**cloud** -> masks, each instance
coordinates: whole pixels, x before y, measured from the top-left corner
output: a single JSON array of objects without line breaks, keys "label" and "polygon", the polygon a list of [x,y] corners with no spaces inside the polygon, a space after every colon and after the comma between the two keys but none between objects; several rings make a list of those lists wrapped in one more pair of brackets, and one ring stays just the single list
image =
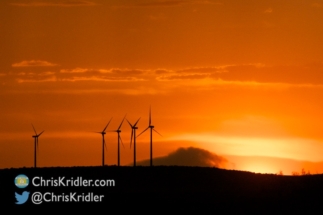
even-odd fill
[{"label": "cloud", "polygon": [[26,3],[11,3],[10,5],[14,6],[25,7],[67,7],[86,6],[93,6],[97,4],[95,3],[90,1],[82,0],[67,0],[63,1],[38,1]]},{"label": "cloud", "polygon": [[200,74],[189,74],[187,75],[175,75],[165,76],[161,76],[160,75],[159,80],[189,80],[204,79],[208,77],[208,75]]},{"label": "cloud", "polygon": [[33,72],[21,72],[16,75],[19,76],[26,76],[24,77],[28,76],[30,77],[33,76],[37,76],[35,75],[40,76],[51,76],[55,75],[55,72],[48,71],[46,72],[35,73]]},{"label": "cloud", "polygon": [[127,5],[119,6],[119,8],[135,7],[177,7],[187,5],[222,5],[222,3],[209,0],[153,0],[148,2],[142,3],[134,3]]},{"label": "cloud", "polygon": [[85,76],[81,77],[73,76],[74,77],[60,78],[57,80],[62,81],[69,82],[86,81],[144,81],[144,79],[141,79],[133,77],[118,77],[100,76]]},{"label": "cloud", "polygon": [[12,67],[48,67],[57,66],[57,64],[54,64],[46,61],[36,60],[31,60],[29,61],[24,61],[17,63],[12,64]]},{"label": "cloud", "polygon": [[193,67],[191,68],[185,68],[177,70],[172,70],[160,69],[155,71],[156,75],[161,75],[157,77],[157,80],[189,80],[204,79],[209,78],[212,73],[218,73],[225,72],[222,67]]},{"label": "cloud", "polygon": [[155,74],[159,75],[162,74],[169,74],[174,71],[170,70],[164,69],[156,69],[155,72]]},{"label": "cloud", "polygon": [[160,81],[201,80],[207,81],[207,82],[212,84],[221,83],[221,84],[228,83],[232,84],[237,83],[241,84],[245,83],[264,84],[280,84],[287,85],[310,86],[319,86],[323,85],[323,63],[316,63],[305,65],[266,65],[258,63],[251,63],[249,64],[226,65],[214,67],[197,67],[174,70],[161,70],[155,71],[156,79]]},{"label": "cloud", "polygon": [[[166,156],[162,157],[154,158],[153,163],[155,165],[167,165],[190,166],[194,166],[215,167],[225,167],[226,163],[228,162],[225,158],[212,153],[206,150],[198,148],[192,147],[188,147],[190,148],[180,148]],[[145,161],[138,162],[138,165],[149,165],[150,160],[143,160]]]},{"label": "cloud", "polygon": [[52,71],[45,71],[43,72],[20,72],[16,74],[10,73],[10,75],[14,75],[13,76],[18,83],[44,82],[53,82],[57,81],[56,73]]},{"label": "cloud", "polygon": [[[304,87],[309,88],[323,87],[323,62],[304,65],[265,65],[260,63],[256,63],[229,65],[222,65],[210,67],[195,67],[175,69],[162,68],[150,69],[124,68],[81,68],[63,69],[56,71],[39,72],[33,71],[20,71],[20,73],[11,73],[7,76],[7,80],[19,78],[20,83],[24,80],[31,82],[32,80],[37,81],[48,80],[48,77],[56,77],[49,80],[58,82],[82,82],[86,81],[105,82],[115,82],[117,88],[121,82],[146,82],[145,86],[154,86],[156,92],[159,91],[168,92],[180,89],[184,87],[199,87],[195,90],[210,90],[220,86],[255,87],[276,88]],[[42,67],[55,66],[55,64],[45,61],[34,61],[24,61],[11,65],[14,67]]]},{"label": "cloud", "polygon": [[146,70],[134,69],[112,69],[109,71],[113,74],[118,75],[143,75],[145,72],[146,74]]},{"label": "cloud", "polygon": [[273,11],[273,9],[271,8],[269,8],[265,10],[264,13],[272,13]]},{"label": "cloud", "polygon": [[[154,71],[150,70],[134,69],[125,69],[119,68],[105,69],[83,68],[77,68],[71,69],[62,69],[58,71],[45,71],[41,72],[37,70],[35,71],[23,71],[16,73],[10,72],[9,74],[12,79],[20,83],[27,82],[42,82],[46,81],[69,82],[93,81],[98,82],[128,82],[149,81],[153,81],[155,77]],[[24,61],[11,65],[14,67],[30,67],[53,66],[56,65],[45,61]]]},{"label": "cloud", "polygon": [[60,73],[84,73],[93,71],[94,70],[83,68],[77,68],[73,69],[64,69],[60,70]]},{"label": "cloud", "polygon": [[64,81],[144,81],[149,79],[149,73],[151,73],[150,70],[130,69],[121,69],[117,68],[107,69],[102,69],[82,68],[77,68],[73,69],[64,69],[60,70],[60,73],[58,74],[59,80]]},{"label": "cloud", "polygon": [[164,7],[175,6],[179,6],[185,4],[186,4],[190,1],[180,0],[160,0],[156,1],[152,1],[147,3],[141,3],[136,5],[136,6],[145,7],[160,7],[160,6]]},{"label": "cloud", "polygon": [[323,8],[323,4],[319,3],[314,3],[313,2],[312,7],[320,8]]},{"label": "cloud", "polygon": [[105,74],[124,75],[140,75],[149,72],[149,70],[131,69],[122,69],[118,68],[106,69],[102,69],[84,68],[77,68],[73,69],[64,69],[60,70],[60,73],[90,73]]},{"label": "cloud", "polygon": [[204,74],[223,72],[223,67],[194,67],[192,68],[188,68],[177,70],[178,73],[200,73],[198,74],[204,73]]},{"label": "cloud", "polygon": [[323,64],[317,65],[276,65],[272,66],[268,65],[249,64],[243,65],[235,65],[226,67],[225,70],[228,72],[222,73],[214,73],[210,75],[211,78],[218,79],[220,78],[224,80],[231,81],[239,81],[250,82],[252,81],[262,83],[275,83],[298,84],[323,84],[323,73],[322,75]]},{"label": "cloud", "polygon": [[15,80],[19,83],[35,82],[53,82],[57,81],[56,77],[55,76],[52,76],[48,77],[38,77],[34,78],[36,77],[32,78],[19,78]]},{"label": "cloud", "polygon": [[148,18],[152,20],[163,20],[167,19],[167,16],[164,14],[161,13],[157,15],[149,15]]}]

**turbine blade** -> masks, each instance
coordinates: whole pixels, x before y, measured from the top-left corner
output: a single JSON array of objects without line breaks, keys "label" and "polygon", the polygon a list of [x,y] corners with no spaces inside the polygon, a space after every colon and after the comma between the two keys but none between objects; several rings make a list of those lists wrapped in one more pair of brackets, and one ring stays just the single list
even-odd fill
[{"label": "turbine blade", "polygon": [[125,115],[119,127],[118,128],[119,131],[123,123],[126,116],[127,115]]},{"label": "turbine blade", "polygon": [[148,129],[151,127],[148,126],[147,128],[138,135],[136,136],[138,137]]},{"label": "turbine blade", "polygon": [[122,140],[120,136],[119,135],[119,139],[122,144],[123,148],[125,148]]},{"label": "turbine blade", "polygon": [[161,136],[163,136],[161,134],[154,129],[152,130],[154,131]]},{"label": "turbine blade", "polygon": [[150,106],[149,119],[149,127],[151,124],[151,106]]},{"label": "turbine blade", "polygon": [[[36,136],[39,137],[44,131],[41,132],[41,133]],[[37,137],[37,139],[38,139],[38,138]]]},{"label": "turbine blade", "polygon": [[110,120],[102,132],[105,132],[106,129],[110,123],[112,119],[112,117]]},{"label": "turbine blade", "polygon": [[37,133],[33,125],[32,123],[32,125],[33,129],[36,135],[37,135]]},{"label": "turbine blade", "polygon": [[140,117],[134,125],[135,127],[139,121],[141,117]]},{"label": "turbine blade", "polygon": [[131,128],[133,127],[131,123],[126,119],[129,124]]}]

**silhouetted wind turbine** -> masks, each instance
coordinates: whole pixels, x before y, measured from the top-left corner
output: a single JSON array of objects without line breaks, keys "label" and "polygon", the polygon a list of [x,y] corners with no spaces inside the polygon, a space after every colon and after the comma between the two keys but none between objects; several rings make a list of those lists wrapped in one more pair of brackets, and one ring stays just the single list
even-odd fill
[{"label": "silhouetted wind turbine", "polygon": [[120,166],[120,141],[122,144],[124,148],[124,146],[122,142],[122,138],[121,140],[120,134],[121,130],[120,130],[126,116],[126,114],[122,121],[117,130],[113,130],[112,132],[117,132],[118,134],[118,166]]},{"label": "silhouetted wind turbine", "polygon": [[140,117],[133,126],[127,119],[127,121],[132,129],[131,138],[130,145],[130,149],[132,144],[132,139],[134,139],[134,166],[136,166],[136,129],[138,129],[138,127],[136,127],[137,124],[140,119]]},{"label": "silhouetted wind turbine", "polygon": [[[35,133],[35,135],[31,136],[35,139],[34,146],[34,168],[38,167],[37,166],[36,163],[37,165],[37,157],[38,141],[38,137],[45,131],[43,131],[40,133],[38,135],[33,125],[32,123],[32,125],[33,129]],[[37,146],[37,150],[36,148]]]},{"label": "silhouetted wind turbine", "polygon": [[104,166],[104,159],[105,161],[104,156],[104,148],[106,147],[105,142],[104,135],[107,133],[105,131],[112,119],[112,117],[106,126],[103,130],[102,132],[95,132],[98,133],[102,134],[102,166]]},{"label": "silhouetted wind turbine", "polygon": [[150,128],[150,166],[154,165],[152,163],[153,161],[153,157],[152,153],[153,155],[152,144],[152,134],[153,132],[151,131],[154,131],[160,135],[161,137],[162,135],[160,133],[155,130],[153,125],[151,123],[151,108],[150,106],[149,117],[149,123],[148,127],[137,136],[138,137],[142,134],[147,130]]}]

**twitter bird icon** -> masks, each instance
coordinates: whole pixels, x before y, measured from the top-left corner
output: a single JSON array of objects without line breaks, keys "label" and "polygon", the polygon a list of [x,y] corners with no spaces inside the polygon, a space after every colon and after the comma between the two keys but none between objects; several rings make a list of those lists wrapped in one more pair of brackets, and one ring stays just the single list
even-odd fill
[{"label": "twitter bird icon", "polygon": [[28,200],[29,194],[31,192],[24,191],[21,195],[15,192],[15,197],[17,201],[16,204],[23,204]]}]

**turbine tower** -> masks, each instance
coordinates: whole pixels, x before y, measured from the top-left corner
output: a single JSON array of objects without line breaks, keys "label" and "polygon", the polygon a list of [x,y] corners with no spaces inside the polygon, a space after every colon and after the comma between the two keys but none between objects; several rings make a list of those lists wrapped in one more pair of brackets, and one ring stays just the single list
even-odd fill
[{"label": "turbine tower", "polygon": [[[43,131],[40,133],[38,135],[33,125],[32,123],[32,125],[33,129],[35,133],[35,135],[31,136],[35,139],[34,144],[34,168],[38,167],[37,166],[37,157],[38,141],[38,137],[45,131]],[[37,146],[37,150],[36,148]]]},{"label": "turbine tower", "polygon": [[134,139],[134,166],[136,166],[136,129],[138,129],[138,127],[136,127],[137,124],[140,119],[140,117],[133,126],[127,119],[127,121],[132,129],[131,138],[130,145],[130,149],[132,144],[132,139]]},{"label": "turbine tower", "polygon": [[127,115],[125,115],[122,121],[117,130],[113,130],[112,132],[117,132],[118,134],[118,166],[120,166],[120,141],[122,144],[124,148],[124,146],[122,142],[122,138],[121,140],[120,134],[121,130],[120,130],[126,116]]},{"label": "turbine tower", "polygon": [[106,133],[105,131],[112,119],[112,117],[106,126],[103,130],[102,132],[95,132],[98,133],[102,134],[102,165],[103,167],[105,162],[104,150],[105,146],[106,148],[104,136]]},{"label": "turbine tower", "polygon": [[151,108],[150,106],[149,115],[149,123],[148,127],[137,136],[138,137],[142,134],[147,130],[150,128],[150,166],[153,166],[153,157],[152,153],[153,155],[152,140],[152,135],[153,131],[154,131],[161,136],[163,136],[160,133],[155,130],[153,125],[151,123]]}]

